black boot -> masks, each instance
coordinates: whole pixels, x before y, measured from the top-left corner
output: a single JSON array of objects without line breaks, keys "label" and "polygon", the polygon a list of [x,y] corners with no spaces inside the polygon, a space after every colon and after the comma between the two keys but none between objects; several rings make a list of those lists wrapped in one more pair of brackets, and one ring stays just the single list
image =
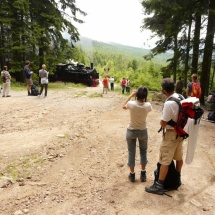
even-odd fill
[{"label": "black boot", "polygon": [[162,195],[164,194],[164,190],[162,185],[157,182],[156,181],[153,185],[145,187],[145,190],[146,192],[155,194]]},{"label": "black boot", "polygon": [[28,90],[28,96],[31,96],[31,94]]},{"label": "black boot", "polygon": [[131,182],[135,182],[135,173],[130,173],[128,177]]},{"label": "black boot", "polygon": [[141,183],[142,182],[146,182],[146,171],[141,171],[140,178]]}]

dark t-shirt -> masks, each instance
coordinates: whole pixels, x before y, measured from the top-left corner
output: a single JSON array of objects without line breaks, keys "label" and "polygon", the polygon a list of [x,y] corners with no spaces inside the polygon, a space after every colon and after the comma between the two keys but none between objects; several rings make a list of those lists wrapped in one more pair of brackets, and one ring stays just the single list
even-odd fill
[{"label": "dark t-shirt", "polygon": [[176,84],[176,89],[175,87],[176,93],[178,93],[182,94],[182,90],[184,86],[184,84],[182,80],[178,81]]},{"label": "dark t-shirt", "polygon": [[31,77],[31,75],[30,70],[28,66],[24,66],[24,75],[26,79],[30,79]]}]

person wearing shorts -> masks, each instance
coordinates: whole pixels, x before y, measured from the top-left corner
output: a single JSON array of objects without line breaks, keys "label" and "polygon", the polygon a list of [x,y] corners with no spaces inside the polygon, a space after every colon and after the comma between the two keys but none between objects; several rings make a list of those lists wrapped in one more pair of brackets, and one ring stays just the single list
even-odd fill
[{"label": "person wearing shorts", "polygon": [[160,169],[159,178],[153,185],[145,187],[145,191],[151,193],[162,195],[164,193],[163,184],[164,186],[164,181],[168,172],[168,170],[169,166],[172,161],[172,160],[176,160],[176,169],[178,173],[178,178],[180,185],[181,183],[181,171],[183,164],[183,150],[182,146],[183,142],[183,138],[182,137],[178,137],[174,130],[172,126],[168,125],[169,120],[173,120],[175,123],[177,120],[179,111],[179,107],[177,103],[174,101],[168,101],[169,97],[174,97],[178,98],[178,94],[174,92],[175,86],[174,81],[170,78],[164,78],[161,84],[163,93],[165,94],[167,98],[164,104],[161,117],[160,124],[163,129],[163,138],[160,146],[159,161],[161,165]]},{"label": "person wearing shorts", "polygon": [[33,84],[32,77],[32,73],[34,72],[30,71],[29,67],[30,65],[30,61],[27,60],[26,62],[25,60],[24,73],[26,81],[27,87],[28,96],[32,95],[31,94],[31,87]]}]

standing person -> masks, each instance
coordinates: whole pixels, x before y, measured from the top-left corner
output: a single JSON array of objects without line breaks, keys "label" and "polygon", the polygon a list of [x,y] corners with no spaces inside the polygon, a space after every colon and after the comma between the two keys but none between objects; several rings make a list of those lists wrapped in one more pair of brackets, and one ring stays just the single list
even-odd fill
[{"label": "standing person", "polygon": [[181,171],[183,163],[183,150],[182,146],[183,142],[183,138],[182,137],[178,137],[175,132],[173,127],[168,124],[169,121],[172,120],[175,122],[177,121],[179,110],[179,105],[174,101],[168,101],[169,97],[174,97],[178,98],[178,94],[174,92],[175,86],[174,81],[170,78],[164,78],[161,84],[162,88],[162,92],[166,95],[167,99],[164,104],[160,123],[161,127],[164,129],[162,142],[160,146],[159,161],[161,165],[160,167],[159,178],[153,185],[145,187],[145,191],[151,193],[162,195],[164,193],[163,184],[164,186],[164,181],[168,172],[168,170],[169,166],[172,161],[172,160],[176,160],[176,169],[178,173],[178,178],[180,185],[181,183]]},{"label": "standing person", "polygon": [[188,83],[186,90],[186,96],[189,97],[193,97],[200,98],[201,96],[201,87],[200,82],[197,81],[197,74],[192,74],[191,78],[191,82]]},{"label": "standing person", "polygon": [[107,76],[105,76],[102,81],[103,85],[103,95],[105,91],[107,95],[108,87],[108,80]]},{"label": "standing person", "polygon": [[[147,162],[147,152],[148,138],[148,134],[146,124],[146,120],[148,113],[152,110],[152,106],[148,101],[147,103],[148,90],[145,86],[141,86],[128,97],[124,104],[122,108],[124,109],[128,109],[130,113],[130,120],[127,128],[126,135],[127,144],[128,150],[128,165],[130,168],[129,180],[132,182],[135,182],[135,170],[134,172],[135,166],[136,144],[137,138],[139,142],[140,157],[141,171],[140,178],[141,182],[145,182],[146,180],[146,170],[145,170]],[[136,97],[136,100],[130,101],[131,97]]]},{"label": "standing person", "polygon": [[122,78],[121,83],[122,90],[122,94],[124,94],[126,82],[126,79],[124,78]]},{"label": "standing person", "polygon": [[5,66],[3,68],[3,72],[2,70],[1,74],[3,85],[3,96],[1,97],[11,97],[10,93],[9,95],[10,91],[11,77],[9,73],[8,68],[9,67]]},{"label": "standing person", "polygon": [[24,73],[26,81],[27,87],[28,96],[31,96],[31,87],[33,84],[32,77],[33,71],[30,71],[29,65],[30,67],[30,61],[26,60],[25,63],[24,69]]},{"label": "standing person", "polygon": [[109,80],[111,88],[111,90],[114,90],[114,77],[111,77]]},{"label": "standing person", "polygon": [[46,65],[44,64],[42,64],[42,68],[43,69],[39,70],[39,76],[41,79],[41,87],[39,96],[40,95],[41,95],[43,91],[43,88],[45,88],[45,93],[44,97],[47,97],[48,81],[48,74],[49,74],[46,70]]},{"label": "standing person", "polygon": [[181,94],[183,93],[183,89],[184,85],[183,80],[182,81],[180,76],[179,79],[177,83],[176,84],[175,89],[176,93]]},{"label": "standing person", "polygon": [[130,81],[128,77],[126,80],[126,86],[125,84],[126,89],[126,93],[130,94]]}]

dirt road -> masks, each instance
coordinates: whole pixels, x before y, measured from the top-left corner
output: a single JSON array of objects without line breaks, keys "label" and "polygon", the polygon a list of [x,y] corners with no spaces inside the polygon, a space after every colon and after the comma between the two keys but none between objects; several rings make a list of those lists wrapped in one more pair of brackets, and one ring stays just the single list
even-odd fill
[{"label": "dirt road", "polygon": [[[151,184],[154,178],[153,173],[156,166],[161,135],[157,133],[162,105],[156,101],[152,103],[153,109],[148,118],[149,144],[148,151],[147,182],[141,183],[139,179],[140,167],[136,167],[137,182],[133,183],[128,182],[127,151],[125,136],[126,129],[128,122],[128,111],[121,109],[125,96],[112,92],[101,96],[101,87],[80,89],[72,88],[55,91],[49,90],[47,98],[30,97],[26,96],[26,92],[11,92],[12,98],[1,98],[1,105],[0,126],[1,130],[0,143],[1,147],[0,154],[0,215],[19,215],[23,214],[34,215],[116,215],[144,214],[187,215],[210,215],[215,214],[215,141],[214,124],[203,120],[201,122],[198,143],[193,161],[190,165],[184,164],[182,175],[182,186],[176,191],[169,192],[170,197],[165,195],[161,196],[150,194],[144,191],[145,186]],[[186,153],[187,140],[184,144],[185,157]],[[139,154],[137,153],[137,163],[139,163]]]}]

